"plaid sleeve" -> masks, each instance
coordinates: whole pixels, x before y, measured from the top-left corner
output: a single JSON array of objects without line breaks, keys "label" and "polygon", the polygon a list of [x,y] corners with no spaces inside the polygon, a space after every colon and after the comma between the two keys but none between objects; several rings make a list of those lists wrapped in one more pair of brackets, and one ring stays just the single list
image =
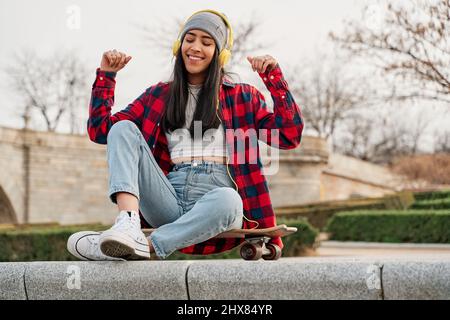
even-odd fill
[{"label": "plaid sleeve", "polygon": [[267,105],[263,94],[254,87],[252,89],[252,101],[255,124],[259,139],[271,146],[282,149],[292,149],[296,147],[300,144],[303,128],[303,118],[299,107],[294,100],[278,64],[271,72],[259,73],[272,97],[274,104],[274,111],[270,112],[267,108]]},{"label": "plaid sleeve", "polygon": [[150,88],[148,89],[124,109],[111,116],[111,110],[114,103],[114,91],[116,82],[115,79],[116,73],[102,71],[97,67],[96,74],[96,79],[93,84],[89,109],[89,117],[87,123],[87,129],[89,137],[92,141],[101,144],[106,144],[107,140],[107,135],[112,125],[117,122],[123,120],[129,120],[134,122],[140,128],[141,128],[144,110],[145,101],[148,95]]}]

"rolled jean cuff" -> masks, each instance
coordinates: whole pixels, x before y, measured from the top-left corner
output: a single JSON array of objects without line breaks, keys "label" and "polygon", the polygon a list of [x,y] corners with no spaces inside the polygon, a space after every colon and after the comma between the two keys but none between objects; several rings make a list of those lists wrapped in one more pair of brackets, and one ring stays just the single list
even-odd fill
[{"label": "rolled jean cuff", "polygon": [[169,255],[166,254],[161,250],[159,245],[157,241],[155,241],[153,237],[152,238],[150,234],[150,236],[146,238],[150,239],[152,245],[155,251],[155,253],[159,258],[164,259]]},{"label": "rolled jean cuff", "polygon": [[139,192],[134,188],[130,186],[124,185],[118,185],[110,187],[109,193],[109,197],[111,201],[115,204],[117,204],[116,193],[120,192],[124,192],[129,193],[135,196],[138,200],[139,201],[140,200],[139,196]]}]

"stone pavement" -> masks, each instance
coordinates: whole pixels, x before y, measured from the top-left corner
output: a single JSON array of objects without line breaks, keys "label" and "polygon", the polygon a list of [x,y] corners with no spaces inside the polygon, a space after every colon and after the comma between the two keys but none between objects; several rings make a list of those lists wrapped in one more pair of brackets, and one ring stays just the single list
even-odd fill
[{"label": "stone pavement", "polygon": [[445,255],[450,256],[450,244],[420,244],[416,243],[412,244],[406,243],[386,243],[342,241],[321,241],[319,246],[315,251],[314,255],[322,257],[352,257],[356,256],[360,257],[365,256],[386,256],[409,255],[409,254],[416,255]]},{"label": "stone pavement", "polygon": [[356,299],[369,300],[392,299],[450,299],[450,255],[423,255],[408,254],[395,255],[356,257],[321,257],[283,258],[277,261],[210,260],[180,261],[91,262],[48,262],[0,263],[0,299],[172,299],[176,300],[199,299],[256,299],[260,300],[277,299]]}]

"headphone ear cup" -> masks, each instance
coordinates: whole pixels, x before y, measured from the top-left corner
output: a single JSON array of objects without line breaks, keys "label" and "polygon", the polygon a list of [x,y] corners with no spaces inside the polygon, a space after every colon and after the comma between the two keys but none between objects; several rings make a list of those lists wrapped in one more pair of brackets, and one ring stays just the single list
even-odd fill
[{"label": "headphone ear cup", "polygon": [[172,52],[174,56],[176,56],[180,47],[181,47],[181,43],[179,39],[177,39],[174,43],[172,48]]},{"label": "headphone ear cup", "polygon": [[227,49],[223,49],[219,56],[219,62],[222,67],[226,65],[229,61],[231,57],[231,52]]}]

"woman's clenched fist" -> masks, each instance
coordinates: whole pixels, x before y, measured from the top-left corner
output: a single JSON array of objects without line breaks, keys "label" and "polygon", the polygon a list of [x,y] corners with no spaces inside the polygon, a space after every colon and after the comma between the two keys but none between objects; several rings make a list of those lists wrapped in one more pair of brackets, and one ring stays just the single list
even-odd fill
[{"label": "woman's clenched fist", "polygon": [[114,49],[103,53],[101,61],[100,69],[103,71],[112,72],[117,72],[123,68],[131,59],[132,58],[131,56],[127,56],[125,53],[119,52]]}]

